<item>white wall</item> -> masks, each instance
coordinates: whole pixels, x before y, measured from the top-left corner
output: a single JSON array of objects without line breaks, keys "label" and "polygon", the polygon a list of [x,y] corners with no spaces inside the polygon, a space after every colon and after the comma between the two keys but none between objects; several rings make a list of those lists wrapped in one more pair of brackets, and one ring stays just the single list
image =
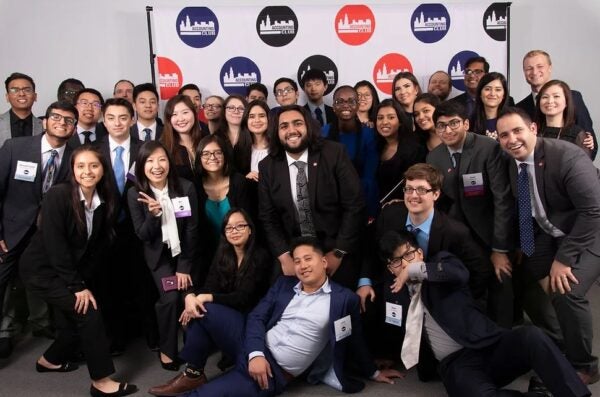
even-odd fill
[{"label": "white wall", "polygon": [[[37,83],[38,101],[34,108],[34,114],[42,114],[49,103],[55,99],[58,82],[68,77],[80,78],[86,86],[98,88],[104,95],[111,96],[114,82],[124,77],[138,83],[150,80],[145,5],[190,5],[194,3],[172,0],[143,1],[139,0],[104,0],[100,1],[78,0],[0,0],[0,76],[2,80],[15,70],[31,75]],[[524,53],[535,48],[547,50],[552,56],[554,77],[562,79],[582,92],[599,134],[600,132],[600,85],[596,79],[600,56],[598,41],[600,40],[600,0],[515,0],[511,9],[511,95],[518,101],[529,92],[521,72],[521,60]],[[294,1],[222,0],[218,4],[259,4],[263,5],[296,4],[348,4],[348,0]],[[411,0],[384,0],[377,3],[418,3]],[[211,5],[211,1],[194,4]],[[4,111],[8,106],[0,106],[0,111]]]}]

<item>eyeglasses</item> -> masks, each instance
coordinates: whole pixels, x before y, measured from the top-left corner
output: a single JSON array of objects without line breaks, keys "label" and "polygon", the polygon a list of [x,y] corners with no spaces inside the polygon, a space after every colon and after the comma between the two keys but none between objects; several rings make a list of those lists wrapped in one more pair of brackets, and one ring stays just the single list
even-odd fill
[{"label": "eyeglasses", "polygon": [[8,90],[10,94],[16,95],[21,92],[26,95],[29,95],[33,93],[34,91],[32,87],[10,87]]},{"label": "eyeglasses", "polygon": [[438,132],[444,132],[448,126],[453,130],[457,129],[462,123],[462,119],[453,119],[446,123],[440,122],[436,123],[435,127]]},{"label": "eyeglasses", "polygon": [[463,73],[466,76],[474,75],[478,77],[479,76],[483,75],[485,72],[484,70],[478,69],[465,69]]},{"label": "eyeglasses", "polygon": [[235,229],[235,231],[240,232],[244,231],[249,225],[247,224],[238,224],[234,226],[231,226],[229,225],[224,228],[225,233],[228,233],[226,234],[232,233]]},{"label": "eyeglasses", "polygon": [[334,100],[334,105],[337,106],[341,106],[339,107],[346,105],[350,106],[354,106],[357,104],[357,100],[353,98],[352,98],[345,100],[341,98],[338,98]]},{"label": "eyeglasses", "polygon": [[407,262],[409,262],[415,258],[415,255],[418,250],[418,248],[414,248],[414,249],[408,251],[401,256],[397,257],[388,258],[387,260],[388,264],[387,266],[391,268],[396,268],[400,266],[403,260]]},{"label": "eyeglasses", "polygon": [[434,191],[434,189],[428,189],[424,187],[420,186],[415,188],[411,187],[405,187],[403,188],[403,192],[407,195],[412,195],[413,192],[416,192],[418,196],[422,196],[430,192]]},{"label": "eyeglasses", "polygon": [[87,100],[79,100],[78,99],[77,104],[83,106],[81,107],[85,107],[92,106],[93,108],[100,109],[102,105],[99,101],[91,101],[91,102]]},{"label": "eyeglasses", "polygon": [[218,104],[205,104],[202,106],[206,109],[214,110],[218,110],[222,108],[222,105]]},{"label": "eyeglasses", "polygon": [[50,113],[48,118],[54,121],[59,121],[64,120],[65,124],[70,125],[75,125],[76,121],[76,119],[71,117],[64,116],[60,114],[56,113]]},{"label": "eyeglasses", "polygon": [[291,87],[286,87],[288,88],[276,90],[275,92],[275,96],[277,97],[281,97],[293,92],[295,92],[295,90]]},{"label": "eyeglasses", "polygon": [[246,107],[240,106],[237,107],[230,105],[225,107],[228,112],[235,113],[240,113],[244,112],[245,108]]},{"label": "eyeglasses", "polygon": [[202,151],[201,154],[201,158],[207,160],[211,158],[211,157],[218,158],[222,158],[223,156],[223,151],[221,150],[217,150],[213,151]]},{"label": "eyeglasses", "polygon": [[357,96],[359,100],[364,99],[368,99],[372,97],[373,96],[369,93],[366,93],[362,94],[358,93],[360,94],[357,94]]}]

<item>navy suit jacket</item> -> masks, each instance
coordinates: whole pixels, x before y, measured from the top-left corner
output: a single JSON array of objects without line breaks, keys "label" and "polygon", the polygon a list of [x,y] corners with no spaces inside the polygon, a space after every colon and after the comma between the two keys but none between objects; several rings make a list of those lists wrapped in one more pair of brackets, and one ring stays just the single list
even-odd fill
[{"label": "navy suit jacket", "polygon": [[[343,391],[348,393],[361,391],[364,386],[362,382],[344,376],[344,368],[346,357],[350,357],[364,376],[369,377],[373,375],[377,369],[368,351],[364,342],[359,311],[359,299],[356,294],[330,280],[331,292],[329,324],[329,343],[317,358],[308,371],[308,382],[317,382],[323,377],[332,364],[336,374],[342,385]],[[278,279],[265,296],[248,316],[246,326],[245,350],[247,354],[256,351],[265,352],[267,348],[265,343],[266,333],[280,320],[283,313],[295,294],[293,288],[298,282],[298,278],[282,276]],[[353,334],[337,342],[335,335],[334,321],[350,315]]]},{"label": "navy suit jacket", "polygon": [[[325,116],[326,120],[324,120],[324,125],[330,123],[335,119],[337,118],[334,111],[332,107],[326,104],[324,104],[325,110]],[[314,117],[308,105],[308,104],[303,105],[309,112],[314,119]]]},{"label": "navy suit jacket", "polygon": [[[93,145],[98,145],[106,136],[108,134],[106,128],[102,122],[97,123],[95,131],[96,137],[95,141],[92,142]],[[72,137],[69,139],[68,144],[72,149],[74,149],[82,145],[76,129]]]},{"label": "navy suit jacket", "polygon": [[[137,123],[135,123],[131,126],[130,131],[130,135],[134,137],[143,143],[144,141],[144,136],[140,136],[140,134]],[[155,139],[153,140],[160,140],[162,133],[163,128],[163,124],[158,122],[158,119],[157,121]]]}]

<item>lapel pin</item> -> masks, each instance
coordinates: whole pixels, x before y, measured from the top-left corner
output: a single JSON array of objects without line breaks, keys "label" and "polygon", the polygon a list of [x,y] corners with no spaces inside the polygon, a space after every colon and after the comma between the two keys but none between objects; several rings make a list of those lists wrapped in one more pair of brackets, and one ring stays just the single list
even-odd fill
[{"label": "lapel pin", "polygon": [[450,173],[452,172],[452,168],[449,168],[447,172]]},{"label": "lapel pin", "polygon": [[317,166],[317,162],[314,162],[313,165],[315,168]]}]

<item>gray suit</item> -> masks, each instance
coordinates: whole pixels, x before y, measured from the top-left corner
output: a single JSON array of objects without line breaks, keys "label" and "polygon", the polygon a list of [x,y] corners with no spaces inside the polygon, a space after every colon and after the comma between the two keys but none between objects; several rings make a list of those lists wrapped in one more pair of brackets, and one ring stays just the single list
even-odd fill
[{"label": "gray suit", "polygon": [[[6,140],[12,138],[11,131],[10,115],[9,111],[6,112],[0,115],[0,146],[2,146]],[[32,119],[32,131],[33,135],[38,135],[42,134],[43,130],[42,121],[34,116]]]}]

